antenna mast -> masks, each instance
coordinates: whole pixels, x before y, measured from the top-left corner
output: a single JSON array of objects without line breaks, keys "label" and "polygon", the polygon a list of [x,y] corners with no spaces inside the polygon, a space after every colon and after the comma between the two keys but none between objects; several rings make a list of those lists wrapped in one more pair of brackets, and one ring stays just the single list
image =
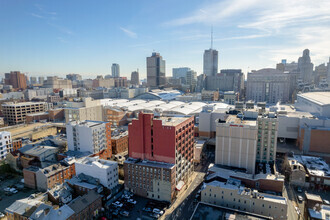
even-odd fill
[{"label": "antenna mast", "polygon": [[211,50],[213,47],[213,26],[211,26]]}]

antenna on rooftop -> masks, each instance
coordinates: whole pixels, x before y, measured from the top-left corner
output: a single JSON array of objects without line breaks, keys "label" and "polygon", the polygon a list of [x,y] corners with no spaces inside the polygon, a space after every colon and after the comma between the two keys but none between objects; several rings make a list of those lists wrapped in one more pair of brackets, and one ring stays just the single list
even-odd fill
[{"label": "antenna on rooftop", "polygon": [[211,26],[211,50],[213,47],[213,26]]}]

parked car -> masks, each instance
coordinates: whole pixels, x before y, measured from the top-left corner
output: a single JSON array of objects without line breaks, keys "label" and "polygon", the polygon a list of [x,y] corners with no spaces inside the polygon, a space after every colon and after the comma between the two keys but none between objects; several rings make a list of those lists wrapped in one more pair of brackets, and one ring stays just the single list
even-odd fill
[{"label": "parked car", "polygon": [[154,208],[153,211],[153,213],[160,214],[158,215],[163,215],[164,213],[165,212],[156,208]]},{"label": "parked car", "polygon": [[123,216],[128,217],[129,216],[129,212],[127,211],[122,211],[119,213]]},{"label": "parked car", "polygon": [[137,202],[135,200],[131,199],[130,199],[126,202],[128,202],[135,205]]},{"label": "parked car", "polygon": [[10,192],[14,194],[18,193],[17,189],[13,188],[12,189],[11,187]]},{"label": "parked car", "polygon": [[6,216],[4,214],[0,212],[0,218],[4,218]]},{"label": "parked car", "polygon": [[124,205],[118,201],[115,202],[111,204],[114,206],[117,207],[121,207]]},{"label": "parked car", "polygon": [[302,202],[303,201],[303,197],[299,195],[298,197],[297,197],[299,202]]},{"label": "parked car", "polygon": [[330,202],[327,200],[323,200],[323,203],[327,205],[330,205]]},{"label": "parked car", "polygon": [[144,206],[143,211],[148,212],[152,212],[152,209],[149,207],[145,207]]}]

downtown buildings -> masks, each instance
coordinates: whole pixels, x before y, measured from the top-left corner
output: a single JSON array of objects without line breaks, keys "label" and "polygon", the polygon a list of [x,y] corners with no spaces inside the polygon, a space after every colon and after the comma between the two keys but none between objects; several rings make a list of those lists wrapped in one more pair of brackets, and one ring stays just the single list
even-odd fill
[{"label": "downtown buildings", "polygon": [[27,88],[27,77],[23,74],[18,71],[11,71],[10,73],[6,73],[5,75],[5,79],[4,80],[6,85],[12,85],[14,89],[23,89],[23,90]]},{"label": "downtown buildings", "polygon": [[139,113],[138,120],[133,120],[129,127],[129,158],[124,162],[125,184],[125,188],[141,196],[153,199],[167,201],[171,202],[175,198],[176,190],[181,190],[184,184],[188,184],[189,178],[193,171],[194,139],[194,121],[193,117],[156,117],[152,114]]}]

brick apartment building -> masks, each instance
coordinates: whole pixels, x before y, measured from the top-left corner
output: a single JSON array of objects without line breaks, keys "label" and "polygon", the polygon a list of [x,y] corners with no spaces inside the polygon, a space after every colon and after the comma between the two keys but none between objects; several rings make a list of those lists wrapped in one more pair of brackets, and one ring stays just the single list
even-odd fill
[{"label": "brick apartment building", "polygon": [[26,76],[18,71],[12,71],[9,73],[5,73],[5,84],[7,85],[11,85],[16,89],[23,89],[23,90],[27,88]]},{"label": "brick apartment building", "polygon": [[128,151],[128,131],[124,132],[114,136],[112,136],[111,141],[112,149],[112,153],[115,154],[121,153],[127,151]]},{"label": "brick apartment building", "polygon": [[175,196],[175,189],[180,190],[187,181],[193,170],[194,140],[194,117],[162,117],[154,118],[154,114],[149,114],[139,113],[138,120],[133,120],[129,127],[129,159],[125,161],[124,165],[125,181],[125,188],[139,195],[154,199],[163,200],[171,202]]}]

